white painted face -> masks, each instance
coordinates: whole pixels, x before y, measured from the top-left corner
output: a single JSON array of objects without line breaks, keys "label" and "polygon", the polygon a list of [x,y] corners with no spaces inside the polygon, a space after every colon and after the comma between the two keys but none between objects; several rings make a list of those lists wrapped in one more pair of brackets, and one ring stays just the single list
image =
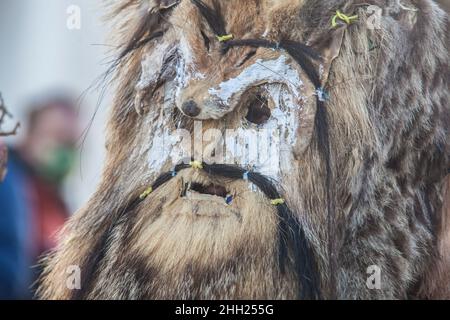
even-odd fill
[{"label": "white painted face", "polygon": [[[153,127],[153,132],[148,150],[149,168],[155,174],[186,159],[194,158],[217,163],[234,164],[252,169],[274,178],[288,172],[296,153],[307,145],[311,136],[310,123],[313,112],[303,107],[307,104],[311,104],[315,101],[314,90],[299,65],[285,51],[262,48],[232,48],[225,53],[221,51],[221,44],[216,41],[214,36],[209,36],[208,44],[202,44],[205,40],[204,26],[195,23],[195,18],[192,22],[175,20],[174,24],[184,26],[183,33],[177,27],[170,31],[151,48],[143,58],[141,77],[136,88],[137,106],[145,105],[146,93],[163,81],[164,101],[162,110],[153,110],[147,115],[149,126]],[[178,130],[174,131],[170,123],[173,109],[178,109],[184,117],[197,122],[194,127],[197,132]],[[263,39],[270,33],[265,29],[252,36]]]},{"label": "white painted face", "polygon": [[[202,116],[196,119],[194,132],[180,129],[173,131],[169,124],[170,118],[153,114],[148,121],[155,130],[151,138],[151,147],[148,151],[149,167],[156,175],[168,162],[172,166],[183,160],[192,158],[192,150],[202,150],[202,159],[218,163],[234,164],[254,170],[278,180],[282,172],[288,172],[294,160],[294,149],[298,148],[302,117],[303,107],[312,98],[304,95],[303,85],[300,72],[287,63],[287,55],[279,55],[278,58],[267,60],[259,59],[245,68],[241,73],[234,78],[228,79],[213,87],[208,88],[206,97],[207,103],[202,104]],[[187,70],[192,70],[183,61],[181,68],[177,68],[177,74],[174,79],[165,84],[165,96],[162,114],[168,114],[179,105],[178,97],[189,88],[189,78],[193,75]],[[258,104],[252,106],[253,113],[268,112],[260,123],[252,123],[250,117],[251,109],[240,100]],[[212,121],[218,122],[216,128],[203,130],[201,120],[203,116],[213,119],[208,121],[209,127]],[[228,127],[223,119],[227,116],[233,118],[233,111],[242,117]],[[211,150],[214,150],[215,156],[211,157]],[[197,76],[194,81],[202,81]],[[216,105],[227,106],[220,108]],[[194,158],[199,158],[197,153]]]},{"label": "white painted face", "polygon": [[293,66],[292,59],[284,53],[278,55],[271,53],[266,57],[255,59],[238,70],[233,69],[230,73],[222,72],[222,77],[215,67],[211,70],[212,74],[204,70],[198,70],[196,62],[192,58],[192,54],[188,50],[185,58],[181,57],[176,70],[175,84],[176,88],[175,95],[175,103],[177,108],[187,116],[199,120],[217,120],[240,107],[243,100],[248,100],[247,96],[257,91],[264,91],[264,85],[279,84],[286,88],[294,100],[301,101],[304,97],[301,92],[303,85],[298,68]]},{"label": "white painted face", "polygon": [[216,88],[210,88],[208,91],[211,100],[216,100],[219,104],[229,107],[224,110],[215,111],[208,108],[211,104],[205,104],[206,109],[201,112],[200,117],[210,117],[214,119],[221,118],[227,113],[232,111],[234,106],[238,105],[242,95],[251,88],[265,84],[278,84],[283,85],[288,89],[289,93],[294,99],[298,100],[302,98],[300,91],[303,84],[300,78],[298,71],[288,64],[286,55],[282,54],[277,59],[269,60],[265,60],[259,59],[244,69],[237,77],[226,80],[218,85]]}]

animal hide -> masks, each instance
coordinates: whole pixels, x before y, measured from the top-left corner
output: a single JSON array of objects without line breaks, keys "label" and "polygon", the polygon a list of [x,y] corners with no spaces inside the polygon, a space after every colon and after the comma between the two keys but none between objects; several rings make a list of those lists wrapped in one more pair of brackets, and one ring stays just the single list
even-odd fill
[{"label": "animal hide", "polygon": [[[42,299],[390,299],[449,297],[448,211],[443,206],[450,151],[449,136],[449,18],[433,0],[384,1],[250,0],[194,0],[168,1],[120,0],[113,10],[115,34],[121,47],[117,59],[109,71],[117,87],[107,131],[107,155],[102,181],[89,202],[69,221],[61,235],[59,247],[45,259],[45,270],[39,292]],[[66,285],[74,265],[80,268],[80,286]],[[268,133],[268,140],[256,138],[255,133]],[[259,149],[267,141],[267,149]]]}]

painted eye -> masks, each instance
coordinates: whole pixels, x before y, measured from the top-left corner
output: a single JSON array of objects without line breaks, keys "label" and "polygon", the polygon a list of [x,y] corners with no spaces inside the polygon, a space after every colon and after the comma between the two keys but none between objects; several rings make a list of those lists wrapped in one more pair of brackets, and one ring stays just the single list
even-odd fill
[{"label": "painted eye", "polygon": [[269,107],[268,106],[268,100],[265,98],[259,95],[255,95],[255,99],[251,102],[248,108],[248,111],[246,116],[245,119],[251,123],[258,125],[264,124],[265,123],[270,119],[271,115],[271,111]]},{"label": "painted eye", "polygon": [[210,40],[207,36],[202,30],[201,33],[201,34],[203,38],[204,42],[204,44],[208,52],[210,51]]},{"label": "painted eye", "polygon": [[240,67],[246,63],[248,61],[254,56],[256,55],[256,50],[252,50],[254,51],[250,51],[245,57],[236,67]]}]

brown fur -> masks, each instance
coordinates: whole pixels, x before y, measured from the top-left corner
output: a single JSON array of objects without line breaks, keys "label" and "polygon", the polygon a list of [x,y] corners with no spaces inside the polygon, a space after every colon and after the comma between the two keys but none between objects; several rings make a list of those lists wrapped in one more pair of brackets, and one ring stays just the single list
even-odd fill
[{"label": "brown fur", "polygon": [[[237,39],[256,39],[268,29],[267,38],[275,42],[283,38],[312,44],[324,57],[324,83],[331,94],[326,106],[330,133],[332,183],[327,187],[325,166],[314,131],[317,105],[313,99],[308,99],[299,113],[300,124],[297,143],[292,150],[294,157],[290,170],[282,172],[278,182],[291,209],[299,220],[315,253],[324,298],[357,299],[444,298],[449,296],[449,239],[448,210],[442,211],[444,178],[449,166],[449,140],[448,17],[433,2],[426,0],[402,1],[403,5],[418,11],[404,10],[393,1],[313,1],[219,0],[227,29]],[[162,111],[164,87],[152,82],[145,87],[136,87],[142,72],[141,62],[144,55],[157,49],[159,44],[175,45],[182,34],[188,38],[198,69],[206,78],[191,81],[178,97],[177,108],[184,100],[195,97],[200,105],[213,111],[218,107],[208,94],[208,89],[237,76],[240,71],[236,66],[248,52],[248,48],[234,48],[224,57],[220,52],[220,46],[212,35],[210,54],[205,54],[205,45],[200,32],[209,28],[192,2],[122,0],[114,13],[122,23],[116,32],[132,50],[126,51],[114,70],[118,88],[108,127],[107,146],[108,154],[101,184],[91,200],[73,217],[64,230],[58,250],[47,258],[45,275],[39,291],[43,299],[89,298],[130,299],[162,299],[295,298],[298,286],[292,269],[283,274],[277,266],[276,228],[275,211],[261,193],[249,191],[246,181],[230,181],[188,169],[157,190],[140,207],[118,220],[119,212],[158,176],[148,164],[146,151],[157,133],[157,122],[162,117],[175,117]],[[199,198],[186,201],[178,197],[183,181],[224,184],[237,198],[230,207],[224,208],[219,199]],[[203,130],[238,128],[245,113],[247,91],[239,94],[224,113],[202,116]],[[69,265],[79,265],[86,280],[80,294],[66,288],[66,270]],[[329,26],[332,14],[338,9],[359,15],[359,22],[332,31]],[[367,2],[385,9],[381,30],[370,30],[367,26]],[[367,268],[372,265],[381,267],[382,290],[371,290],[366,286]],[[256,54],[246,65],[277,58],[281,53],[260,47]],[[192,121],[174,111],[176,121],[163,122],[168,129],[175,129],[179,119],[185,128],[192,129]],[[291,58],[288,63],[302,74],[305,96],[311,98],[315,89]],[[91,273],[86,275],[88,258],[104,252]],[[158,31],[165,33],[161,40],[139,42]],[[331,195],[336,217],[329,217],[327,190]],[[171,165],[168,161],[160,171],[170,171]]]}]

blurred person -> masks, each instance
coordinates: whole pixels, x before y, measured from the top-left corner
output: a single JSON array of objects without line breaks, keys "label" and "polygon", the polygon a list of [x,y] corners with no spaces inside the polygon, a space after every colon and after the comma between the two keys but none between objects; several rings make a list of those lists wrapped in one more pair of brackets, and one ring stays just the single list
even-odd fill
[{"label": "blurred person", "polygon": [[60,188],[63,181],[73,166],[76,154],[75,144],[79,135],[77,113],[74,101],[71,97],[64,95],[51,95],[38,100],[30,105],[26,131],[23,139],[17,146],[8,149],[8,172],[6,178],[0,186],[0,299],[23,299],[32,298],[32,292],[31,287],[39,272],[38,268],[33,268],[41,255],[54,247],[56,243],[55,235],[69,216],[69,212],[60,194]]}]

